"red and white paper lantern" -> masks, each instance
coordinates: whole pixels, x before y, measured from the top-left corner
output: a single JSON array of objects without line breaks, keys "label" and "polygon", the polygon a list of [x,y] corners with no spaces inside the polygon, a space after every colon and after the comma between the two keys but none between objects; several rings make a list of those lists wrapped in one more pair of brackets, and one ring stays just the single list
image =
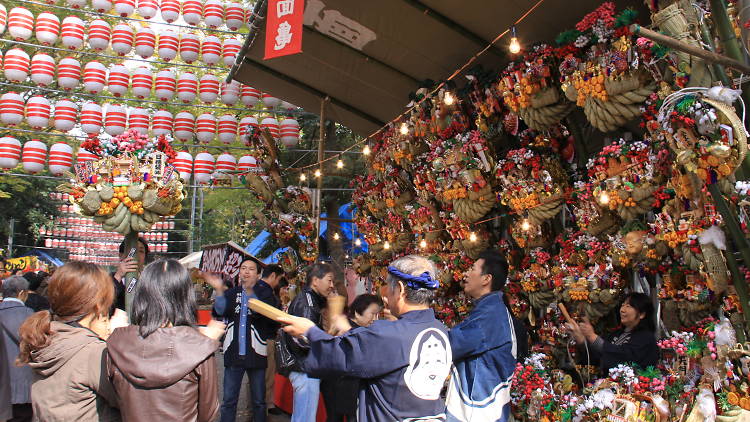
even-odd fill
[{"label": "red and white paper lantern", "polygon": [[79,163],[83,163],[89,161],[93,161],[98,159],[97,155],[94,154],[87,150],[83,148],[79,147],[77,154],[77,162]]},{"label": "red and white paper lantern", "polygon": [[102,108],[99,104],[92,102],[82,104],[80,116],[81,130],[85,133],[92,135],[98,135],[102,126]]},{"label": "red and white paper lantern", "polygon": [[8,28],[9,34],[15,41],[25,41],[32,37],[34,25],[34,16],[29,10],[23,7],[15,7],[10,10],[8,17]]},{"label": "red and white paper lantern", "polygon": [[250,155],[243,155],[238,161],[238,170],[245,174],[253,172],[257,172],[258,167],[257,160],[254,156]]},{"label": "red and white paper lantern", "polygon": [[132,27],[125,23],[118,23],[113,30],[111,40],[111,49],[120,56],[124,56],[129,53],[130,53],[133,48],[135,35]]},{"label": "red and white paper lantern", "polygon": [[161,16],[166,22],[171,23],[175,21],[179,18],[180,12],[180,4],[178,0],[161,0]]},{"label": "red and white paper lantern", "polygon": [[76,16],[68,16],[63,19],[61,26],[61,42],[64,47],[71,50],[76,50],[82,47],[84,40],[85,26],[83,21]]},{"label": "red and white paper lantern", "polygon": [[226,81],[221,81],[221,102],[226,105],[232,105],[236,104],[239,98],[240,90],[240,83],[236,81],[233,81],[227,84]]},{"label": "red and white paper lantern", "polygon": [[73,163],[73,150],[71,146],[63,142],[57,142],[50,147],[49,152],[48,167],[50,172],[55,176],[59,176],[70,170]]},{"label": "red and white paper lantern", "polygon": [[88,26],[88,43],[91,48],[96,51],[103,51],[109,46],[112,30],[108,22],[101,19],[93,19]]},{"label": "red and white paper lantern", "polygon": [[119,104],[108,104],[106,108],[104,130],[108,135],[116,136],[125,132],[127,125],[127,112],[126,108]]},{"label": "red and white paper lantern", "polygon": [[143,66],[134,69],[131,81],[131,89],[134,96],[140,99],[150,96],[153,83],[153,75],[150,69]]},{"label": "red and white paper lantern", "polygon": [[224,20],[224,6],[220,0],[207,0],[204,5],[204,21],[207,26],[211,28],[217,28],[223,24]]},{"label": "red and white paper lantern", "polygon": [[217,121],[214,115],[209,113],[204,113],[199,116],[196,120],[195,126],[195,130],[196,138],[201,142],[206,144],[211,142],[214,138],[216,134],[216,125]]},{"label": "red and white paper lantern", "polygon": [[49,46],[55,44],[60,34],[60,28],[61,24],[59,18],[54,14],[47,12],[42,12],[36,17],[35,33],[35,37],[42,45]]},{"label": "red and white paper lantern", "polygon": [[221,41],[217,36],[213,35],[209,35],[203,39],[202,50],[202,60],[204,64],[211,66],[217,64],[221,58],[222,49],[222,45]]},{"label": "red and white paper lantern", "polygon": [[152,120],[152,135],[157,136],[167,135],[171,133],[173,128],[174,120],[172,113],[166,110],[159,110],[154,113]]},{"label": "red and white paper lantern", "polygon": [[280,126],[280,139],[282,143],[287,147],[291,147],[297,145],[299,141],[299,125],[297,120],[290,118],[286,118],[281,121]]},{"label": "red and white paper lantern", "polygon": [[260,91],[250,86],[242,84],[241,87],[241,100],[243,104],[251,108],[255,106],[260,99],[261,95]]},{"label": "red and white paper lantern", "polygon": [[197,77],[194,73],[190,72],[184,72],[180,74],[177,83],[177,97],[184,103],[192,103],[196,97],[198,89],[198,81]]},{"label": "red and white paper lantern", "polygon": [[29,126],[35,129],[40,129],[47,128],[49,124],[51,112],[51,104],[49,100],[42,96],[33,96],[27,101],[26,108],[26,120]]},{"label": "red and white paper lantern", "polygon": [[228,153],[223,153],[216,158],[215,167],[215,177],[220,178],[231,178],[231,172],[237,171],[237,161],[235,157]]},{"label": "red and white paper lantern", "polygon": [[238,128],[238,124],[237,120],[235,116],[231,114],[225,114],[220,116],[218,120],[218,139],[225,144],[231,144],[237,140]]},{"label": "red and white paper lantern", "polygon": [[203,3],[199,0],[184,0],[182,4],[182,13],[183,19],[187,24],[192,25],[197,25],[202,20],[203,16]]},{"label": "red and white paper lantern", "polygon": [[108,77],[108,83],[107,87],[109,92],[116,97],[120,97],[126,94],[128,90],[130,82],[130,72],[123,64],[116,64],[110,67]]},{"label": "red and white paper lantern", "polygon": [[248,136],[248,128],[251,127],[258,129],[259,127],[259,123],[257,119],[253,116],[245,116],[240,120],[239,125],[239,130],[240,136],[244,137]]},{"label": "red and white paper lantern", "polygon": [[192,139],[194,134],[195,126],[195,119],[194,115],[186,111],[183,111],[178,113],[175,117],[174,122],[174,134],[175,138],[181,141],[187,141]]},{"label": "red and white paper lantern", "polygon": [[86,4],[86,0],[66,0],[66,4],[71,8],[75,9],[79,9],[85,6]]},{"label": "red and white paper lantern", "polygon": [[280,128],[279,123],[277,119],[269,116],[265,118],[261,121],[261,129],[267,129],[275,140],[279,140],[280,136]]},{"label": "red and white paper lantern", "polygon": [[185,151],[179,151],[176,155],[173,164],[175,168],[179,173],[180,178],[186,183],[187,183],[192,175],[193,165],[193,158],[191,154]]},{"label": "red and white paper lantern", "polygon": [[146,59],[150,57],[154,54],[156,43],[156,36],[155,32],[151,29],[147,27],[141,27],[137,32],[135,36],[135,53],[142,58]]},{"label": "red and white paper lantern", "polygon": [[15,92],[10,92],[3,94],[0,98],[0,121],[7,126],[14,126],[21,123],[23,120],[25,105],[22,96]]},{"label": "red and white paper lantern", "polygon": [[115,0],[114,8],[116,14],[122,17],[127,17],[134,13],[135,7],[135,0]]},{"label": "red and white paper lantern", "polygon": [[215,158],[209,153],[204,151],[204,152],[199,153],[195,156],[193,169],[194,173],[194,179],[196,183],[203,184],[210,182],[211,176],[215,169]]},{"label": "red and white paper lantern", "polygon": [[161,60],[168,62],[174,59],[177,55],[179,47],[179,39],[177,33],[171,30],[164,30],[159,34],[158,48],[157,53]]},{"label": "red and white paper lantern", "polygon": [[13,48],[6,53],[3,67],[5,79],[11,82],[22,82],[26,80],[28,76],[30,67],[30,59],[28,54],[24,51],[17,48]]},{"label": "red and white paper lantern", "polygon": [[139,107],[135,107],[130,109],[128,122],[128,126],[129,130],[135,130],[143,135],[147,135],[149,130],[149,116],[148,112],[144,109]]},{"label": "red and white paper lantern", "polygon": [[56,66],[54,59],[50,55],[43,53],[37,53],[32,58],[30,67],[31,71],[30,76],[31,80],[39,86],[45,87],[54,81]]},{"label": "red and white paper lantern", "polygon": [[226,25],[231,31],[235,31],[242,27],[245,22],[245,10],[241,3],[235,2],[230,2],[226,7],[225,13],[226,21]]},{"label": "red and white paper lantern", "polygon": [[176,88],[175,72],[170,69],[166,69],[158,72],[155,79],[155,96],[161,101],[167,102],[173,98]]},{"label": "red and white paper lantern", "polygon": [[272,109],[279,106],[281,104],[281,100],[266,93],[262,93],[262,100],[266,108]]},{"label": "red and white paper lantern", "polygon": [[0,5],[0,34],[4,33],[7,26],[7,10],[5,6],[1,4]]},{"label": "red and white paper lantern", "polygon": [[56,100],[54,114],[54,128],[63,132],[68,132],[74,128],[77,120],[78,110],[76,103],[66,99]]},{"label": "red and white paper lantern", "polygon": [[83,85],[86,92],[93,94],[99,94],[103,89],[105,84],[107,73],[106,67],[101,63],[97,61],[91,61],[86,64],[83,71]]},{"label": "red and white paper lantern", "polygon": [[71,57],[65,57],[58,62],[57,77],[58,85],[67,91],[77,88],[80,83],[82,72],[81,65],[79,61]]},{"label": "red and white paper lantern", "polygon": [[223,56],[223,61],[226,66],[231,66],[235,63],[237,55],[242,47],[242,42],[235,38],[228,38],[224,40],[222,56]]},{"label": "red and white paper lantern", "polygon": [[0,140],[0,169],[12,169],[17,166],[21,158],[21,142],[12,137],[2,137]]},{"label": "red and white paper lantern", "polygon": [[91,6],[96,12],[101,13],[105,13],[109,12],[112,8],[113,4],[111,0],[91,0]]},{"label": "red and white paper lantern", "polygon": [[197,35],[193,33],[183,33],[180,38],[179,51],[181,59],[186,63],[190,64],[197,60],[199,56],[201,47],[200,45],[200,41]]},{"label": "red and white paper lantern", "polygon": [[148,20],[156,16],[156,12],[157,12],[159,8],[157,0],[138,0],[138,12],[141,17]]},{"label": "red and white paper lantern", "polygon": [[218,97],[220,84],[218,79],[215,75],[211,74],[206,74],[201,77],[199,85],[199,97],[202,102],[209,104],[215,102]]},{"label": "red and white paper lantern", "polygon": [[43,171],[45,164],[47,153],[47,145],[37,140],[26,141],[23,147],[22,155],[23,170],[30,173],[37,173]]}]

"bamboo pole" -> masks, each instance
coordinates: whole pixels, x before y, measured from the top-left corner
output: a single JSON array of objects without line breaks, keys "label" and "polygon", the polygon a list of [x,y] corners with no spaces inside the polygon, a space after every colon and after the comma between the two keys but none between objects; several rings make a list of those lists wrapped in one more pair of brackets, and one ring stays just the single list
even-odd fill
[{"label": "bamboo pole", "polygon": [[680,41],[676,39],[641,26],[637,24],[629,26],[632,33],[652,40],[660,44],[705,60],[711,63],[719,64],[739,71],[745,73],[750,74],[750,66],[733,58],[718,54]]},{"label": "bamboo pole", "polygon": [[322,193],[322,162],[324,158],[326,130],[326,115],[325,117],[326,106],[330,98],[327,96],[321,100],[319,131],[318,160],[319,165],[317,169],[321,172],[321,176],[317,178],[317,190],[316,195],[314,215],[316,219],[316,223],[317,241],[320,242],[320,225],[321,221],[320,218],[321,210],[320,206]]},{"label": "bamboo pole", "polygon": [[[138,272],[127,272],[123,278],[123,283],[125,287],[125,309],[129,317],[132,318],[131,311],[135,285],[137,282]],[[138,240],[138,231],[130,231],[125,237],[123,242],[124,242],[125,247],[123,251],[126,255],[130,255],[130,250],[135,250],[133,257],[137,262],[138,258],[137,250],[139,241]]]},{"label": "bamboo pole", "polygon": [[[711,63],[714,72],[716,77],[721,81],[722,85],[727,87],[732,86],[732,84],[725,70],[722,65],[715,63]],[[708,47],[711,52],[715,52],[715,46],[710,32],[706,24],[701,24],[703,25],[699,25],[700,29],[701,37],[704,44],[708,46]]]},{"label": "bamboo pole", "polygon": [[[744,281],[744,276],[740,273],[737,261],[735,245],[731,241],[727,243],[726,259],[727,265],[730,272],[738,297],[748,297],[747,287]],[[745,300],[740,299],[743,319],[745,325],[744,330],[737,330],[738,340],[741,334],[742,337],[740,342],[744,342],[744,334],[746,330],[750,329],[750,304]]]}]

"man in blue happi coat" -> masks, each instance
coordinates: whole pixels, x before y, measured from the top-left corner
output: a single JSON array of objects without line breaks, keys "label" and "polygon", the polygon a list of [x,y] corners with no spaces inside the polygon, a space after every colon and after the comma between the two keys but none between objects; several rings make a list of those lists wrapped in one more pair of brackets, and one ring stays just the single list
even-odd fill
[{"label": "man in blue happi coat", "polygon": [[507,421],[510,413],[510,386],[516,363],[517,345],[511,313],[503,302],[502,291],[506,281],[508,265],[506,261],[498,252],[486,251],[481,254],[472,267],[466,274],[463,285],[465,294],[475,300],[475,306],[466,319],[451,330],[449,335],[453,356],[454,365],[447,395],[447,416],[449,421],[476,422]]},{"label": "man in blue happi coat", "polygon": [[337,332],[348,331],[342,336],[332,336],[319,329],[311,321],[297,317],[284,318],[279,321],[288,325],[283,329],[291,334],[308,340],[310,351],[303,363],[305,370],[318,376],[336,376],[345,375],[361,379],[357,417],[360,422],[425,421],[445,421],[445,406],[440,394],[451,367],[451,350],[446,327],[436,319],[430,304],[439,285],[434,264],[422,256],[410,255],[394,261],[388,268],[386,301],[391,313],[399,319],[392,321],[375,321],[370,327],[362,327],[347,331],[350,327],[341,316],[333,319]]}]

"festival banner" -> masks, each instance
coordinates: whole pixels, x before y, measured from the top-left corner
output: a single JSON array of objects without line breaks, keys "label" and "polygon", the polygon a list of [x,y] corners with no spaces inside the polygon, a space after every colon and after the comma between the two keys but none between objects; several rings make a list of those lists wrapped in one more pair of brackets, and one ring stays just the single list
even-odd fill
[{"label": "festival banner", "polygon": [[199,269],[205,272],[221,274],[224,281],[231,286],[236,285],[241,264],[246,257],[252,258],[259,264],[259,268],[262,269],[264,265],[259,260],[248,253],[242,248],[234,242],[224,243],[204,246]]},{"label": "festival banner", "polygon": [[25,272],[34,270],[39,267],[38,258],[35,256],[25,256],[25,257],[6,259],[4,263],[4,271],[9,272],[13,272],[19,270],[21,270]]},{"label": "festival banner", "polygon": [[302,52],[302,40],[304,5],[304,0],[269,0],[268,5],[267,14],[265,52],[264,60]]}]

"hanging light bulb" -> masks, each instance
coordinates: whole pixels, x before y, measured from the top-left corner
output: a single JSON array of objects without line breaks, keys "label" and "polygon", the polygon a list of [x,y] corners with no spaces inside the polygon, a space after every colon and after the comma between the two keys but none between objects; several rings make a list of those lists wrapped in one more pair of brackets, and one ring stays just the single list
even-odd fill
[{"label": "hanging light bulb", "polygon": [[531,224],[527,217],[522,221],[521,226],[522,230],[527,231],[529,231],[531,227]]},{"label": "hanging light bulb", "polygon": [[355,245],[359,247],[360,246],[362,245],[361,239],[359,238],[357,238],[354,243],[355,243]]},{"label": "hanging light bulb", "polygon": [[345,256],[345,259],[349,259],[350,257],[347,253]]},{"label": "hanging light bulb", "polygon": [[365,155],[369,155],[371,151],[369,145],[365,145],[365,146],[362,151],[363,154]]},{"label": "hanging light bulb", "polygon": [[321,177],[322,173],[320,169],[316,169],[314,173],[314,176],[317,178]]},{"label": "hanging light bulb", "polygon": [[336,232],[335,234],[334,232],[333,239],[335,240],[339,240],[340,238],[340,236],[338,232]]},{"label": "hanging light bulb", "polygon": [[472,242],[476,242],[477,240],[477,236],[475,232],[471,232],[469,236],[469,240]]},{"label": "hanging light bulb", "polygon": [[449,106],[453,104],[455,100],[455,99],[451,93],[450,91],[449,91],[445,93],[444,96],[443,100],[444,104]]},{"label": "hanging light bulb", "polygon": [[424,249],[425,248],[427,247],[427,243],[425,239],[422,239],[420,242],[420,247]]},{"label": "hanging light bulb", "polygon": [[338,169],[342,169],[344,166],[344,164],[343,160],[339,159],[336,164],[336,166]]},{"label": "hanging light bulb", "polygon": [[385,241],[383,245],[383,248],[386,250],[390,249],[390,245],[389,241]]},{"label": "hanging light bulb", "polygon": [[299,179],[300,177],[300,181],[304,182],[306,180],[306,176],[305,173],[301,173]]},{"label": "hanging light bulb", "polygon": [[400,127],[400,132],[402,135],[406,135],[409,133],[409,129],[407,123],[405,122],[403,122]]},{"label": "hanging light bulb", "polygon": [[599,201],[601,205],[608,205],[610,201],[610,198],[607,192],[608,191],[602,191],[602,192],[599,197]]},{"label": "hanging light bulb", "polygon": [[521,46],[519,41],[516,35],[516,31],[515,27],[511,27],[511,39],[510,43],[509,48],[510,53],[514,54],[518,54],[521,50]]}]

